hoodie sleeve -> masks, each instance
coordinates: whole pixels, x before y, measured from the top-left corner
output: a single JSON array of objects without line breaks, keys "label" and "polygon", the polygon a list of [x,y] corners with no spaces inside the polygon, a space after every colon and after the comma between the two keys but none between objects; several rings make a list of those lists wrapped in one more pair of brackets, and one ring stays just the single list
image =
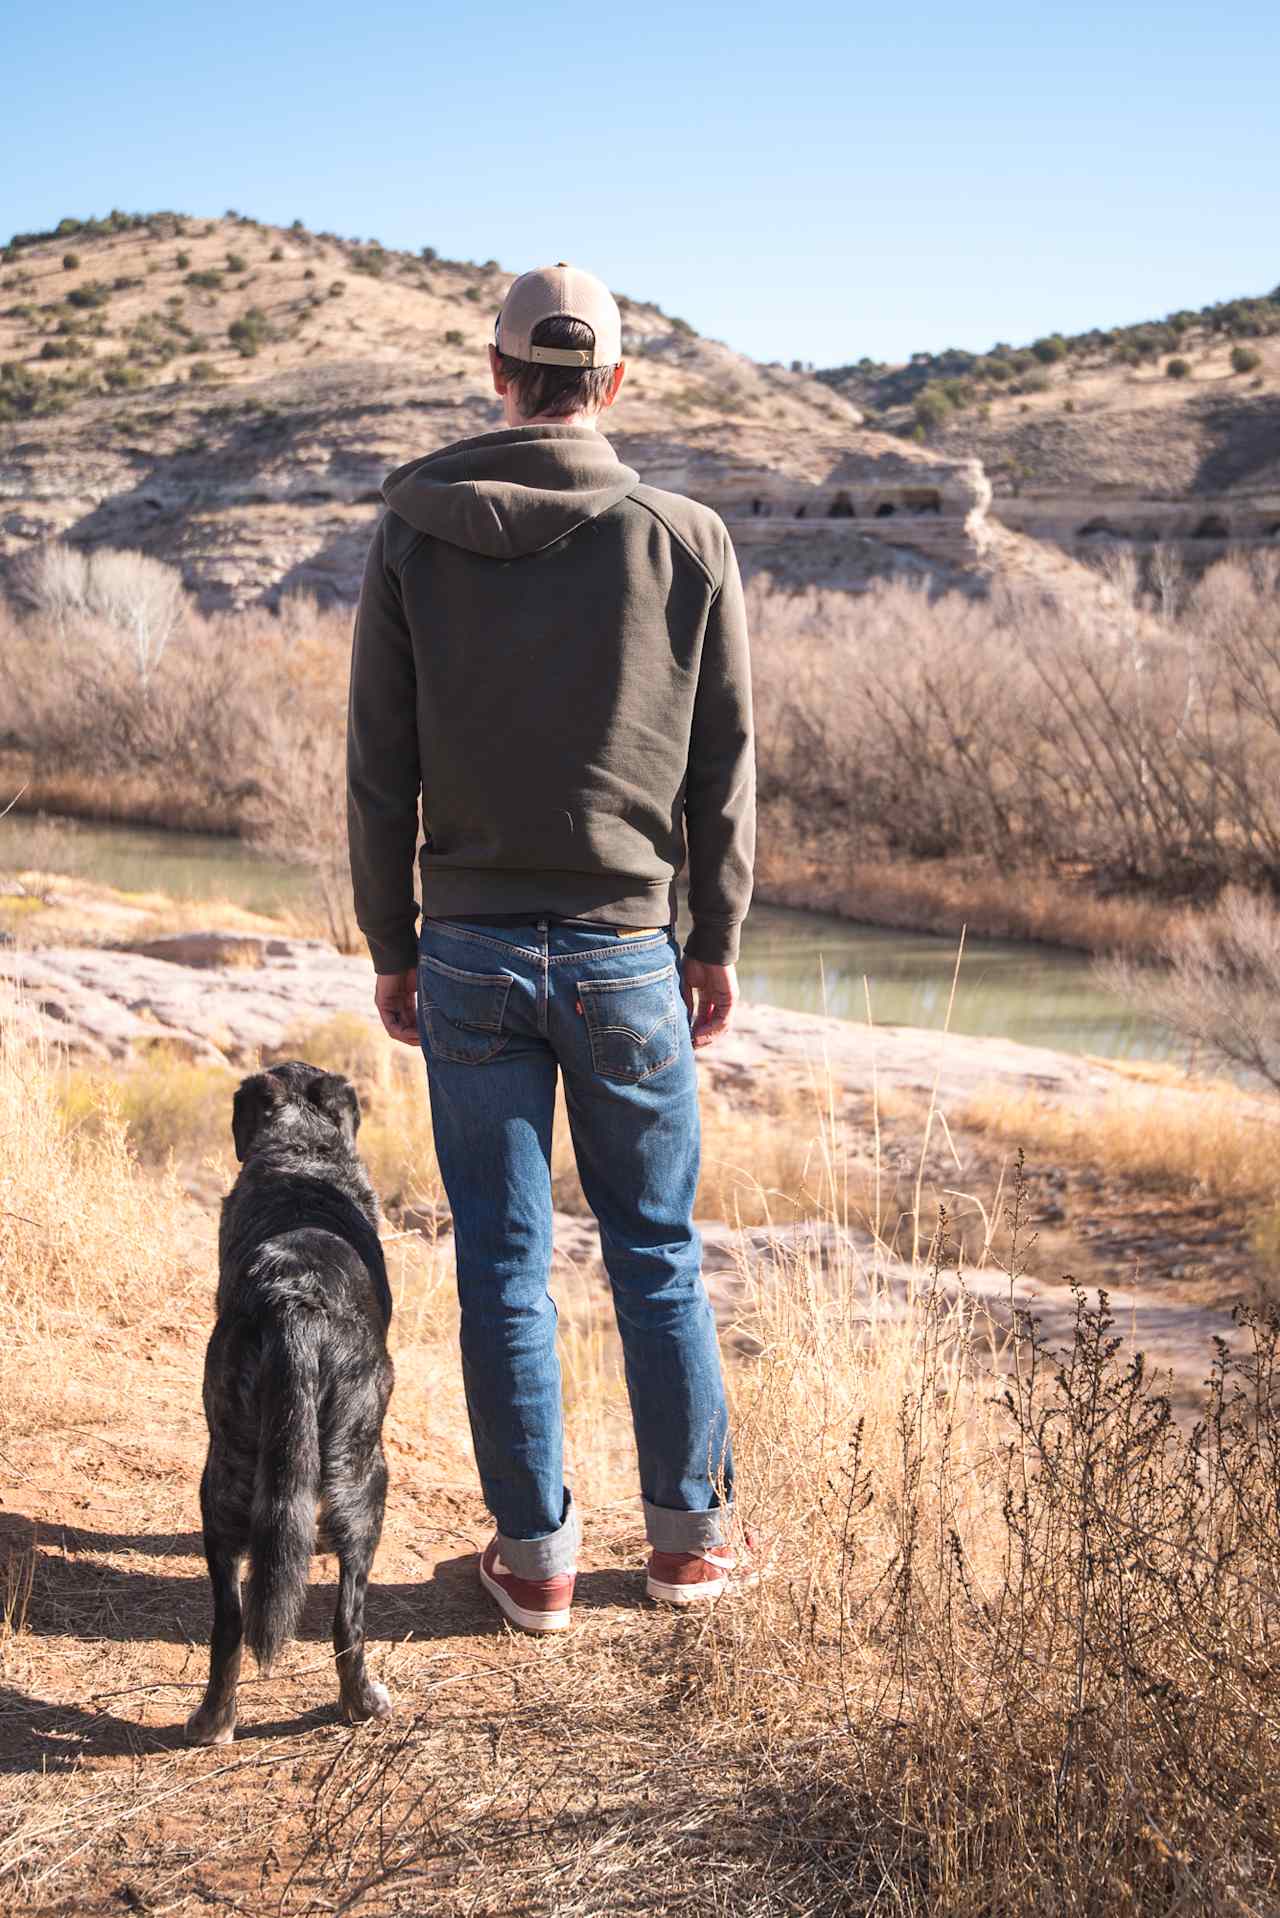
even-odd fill
[{"label": "hoodie sleeve", "polygon": [[378,974],[404,972],[417,964],[414,858],[418,831],[420,776],[414,656],[398,581],[385,562],[385,515],[370,546],[355,624],[348,705],[347,768],[348,839],[356,919],[365,936]]},{"label": "hoodie sleeve", "polygon": [[750,667],[745,603],[735,553],[726,531],[723,579],[711,605],[704,639],[694,708],[685,802],[689,868],[689,903],[694,926],[686,948],[689,957],[726,966],[738,958],[740,928],[751,898],[755,841],[755,770]]}]

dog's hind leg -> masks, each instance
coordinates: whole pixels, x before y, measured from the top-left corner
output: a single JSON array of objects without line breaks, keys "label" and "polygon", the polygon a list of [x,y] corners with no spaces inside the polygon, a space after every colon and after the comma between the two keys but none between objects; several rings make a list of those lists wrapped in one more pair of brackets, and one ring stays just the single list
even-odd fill
[{"label": "dog's hind leg", "polygon": [[387,1688],[368,1677],[365,1661],[364,1613],[367,1584],[381,1530],[387,1480],[386,1464],[379,1455],[361,1483],[327,1491],[325,1521],[328,1537],[339,1558],[339,1588],[333,1626],[333,1639],[343,1714],[350,1723],[389,1716],[392,1706]]},{"label": "dog's hind leg", "polygon": [[217,1530],[211,1521],[206,1484],[202,1483],[205,1552],[213,1593],[214,1614],[210,1653],[210,1674],[203,1701],[186,1723],[186,1737],[190,1743],[205,1745],[229,1744],[233,1741],[236,1715],[236,1693],[242,1654],[243,1625],[240,1588],[240,1560],[246,1544]]}]

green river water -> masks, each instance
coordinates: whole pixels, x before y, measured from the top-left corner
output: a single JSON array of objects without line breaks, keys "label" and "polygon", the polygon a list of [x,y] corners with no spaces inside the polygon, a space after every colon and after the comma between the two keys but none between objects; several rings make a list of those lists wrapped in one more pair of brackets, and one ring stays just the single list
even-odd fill
[{"label": "green river water", "polygon": [[[946,937],[889,930],[814,913],[756,905],[745,927],[740,971],[744,994],[751,1000],[862,1021],[866,1016],[865,977],[868,983],[875,1022],[940,1028],[945,1018],[958,942]],[[309,898],[308,875],[226,838],[73,822],[45,822],[12,815],[0,821],[0,874],[35,863],[129,891],[159,891],[177,898],[223,899],[265,913]],[[1166,1032],[1100,986],[1088,956],[1058,948],[986,939],[967,940],[952,1019],[952,1029],[1116,1058],[1167,1058],[1177,1050]]]}]

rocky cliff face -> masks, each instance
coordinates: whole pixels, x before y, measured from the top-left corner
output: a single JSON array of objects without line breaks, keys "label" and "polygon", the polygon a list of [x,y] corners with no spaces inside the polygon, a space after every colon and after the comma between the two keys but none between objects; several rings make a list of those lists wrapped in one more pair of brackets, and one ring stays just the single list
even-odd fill
[{"label": "rocky cliff face", "polygon": [[[1012,382],[996,385],[977,371],[944,384],[958,391],[964,403],[940,409],[925,442],[942,458],[979,460],[994,485],[992,509],[1005,525],[1085,560],[1120,545],[1141,557],[1160,545],[1176,550],[1194,568],[1220,557],[1228,548],[1280,552],[1280,332],[1248,338],[1245,372],[1237,370],[1240,338],[1194,325],[1180,335],[1177,379],[1168,377],[1165,357],[1130,366],[1105,345],[1079,350]],[[881,417],[889,426],[909,428],[914,416],[910,401],[892,404]],[[830,374],[835,389],[856,398],[875,382]]]},{"label": "rocky cliff face", "polygon": [[[176,563],[206,608],[269,604],[296,590],[344,600],[354,598],[385,472],[411,455],[501,424],[483,353],[509,277],[497,268],[393,254],[366,243],[229,219],[205,224],[158,215],[117,232],[23,244],[0,272],[0,505],[0,571],[44,540],[135,547]],[[651,481],[707,501],[729,521],[746,569],[849,587],[903,571],[980,588],[1005,566],[1060,581],[1034,548],[990,527],[991,488],[977,458],[945,457],[864,427],[856,408],[815,379],[749,361],[645,304],[623,301],[630,378],[608,428],[619,452]]]}]

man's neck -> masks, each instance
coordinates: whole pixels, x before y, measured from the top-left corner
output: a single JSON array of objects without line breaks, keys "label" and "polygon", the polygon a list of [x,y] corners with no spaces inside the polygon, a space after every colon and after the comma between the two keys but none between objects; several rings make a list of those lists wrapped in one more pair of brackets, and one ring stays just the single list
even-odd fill
[{"label": "man's neck", "polygon": [[507,425],[514,428],[546,425],[550,426],[575,427],[596,432],[598,425],[598,416],[593,412],[578,412],[568,415],[545,414],[531,417],[521,415],[513,409],[507,409]]}]

